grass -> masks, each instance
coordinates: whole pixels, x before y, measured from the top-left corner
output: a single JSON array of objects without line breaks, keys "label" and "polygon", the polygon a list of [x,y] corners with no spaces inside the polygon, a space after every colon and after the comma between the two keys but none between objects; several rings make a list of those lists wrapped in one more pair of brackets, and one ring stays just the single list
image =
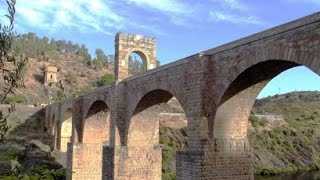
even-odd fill
[{"label": "grass", "polygon": [[20,103],[26,103],[28,102],[26,98],[24,96],[20,95],[11,95],[13,96],[8,96],[5,101],[5,104],[9,104]]},{"label": "grass", "polygon": [[0,161],[16,160],[17,160],[21,157],[24,156],[24,151],[21,150],[14,147],[11,147],[7,149],[3,151],[4,150],[1,150],[0,157]]}]

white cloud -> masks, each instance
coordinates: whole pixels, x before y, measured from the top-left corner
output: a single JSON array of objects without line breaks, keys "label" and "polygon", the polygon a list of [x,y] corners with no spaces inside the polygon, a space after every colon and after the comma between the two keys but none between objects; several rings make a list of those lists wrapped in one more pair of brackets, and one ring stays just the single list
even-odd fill
[{"label": "white cloud", "polygon": [[101,33],[110,34],[110,31],[117,25],[124,23],[124,18],[119,15],[109,8],[106,3],[101,0],[90,1],[86,0],[47,0],[35,1],[21,0],[17,2],[16,8],[17,14],[17,22],[21,27],[21,23],[26,26],[39,28],[44,30],[53,31],[57,31],[66,28],[72,30],[76,29],[83,32],[98,31]]},{"label": "white cloud", "polygon": [[[120,7],[121,9],[127,4],[123,3],[122,4],[103,0],[43,0],[39,1],[29,0],[18,0],[16,6],[16,19],[15,23],[20,30],[30,29],[27,31],[32,31],[33,28],[51,32],[72,31],[84,33],[102,33],[108,35],[113,35],[117,31],[127,29],[138,29],[138,30],[151,32],[160,35],[166,34],[156,26],[158,25],[147,25],[147,22],[136,18],[133,22],[131,16],[133,12],[131,11],[119,11]],[[167,12],[183,13],[178,9],[179,5],[178,4],[168,5],[169,6],[162,5],[161,8],[165,8]],[[122,5],[117,9],[115,9],[114,5]]]},{"label": "white cloud", "polygon": [[130,2],[143,7],[146,7],[158,10],[164,12],[168,13],[183,14],[187,14],[191,13],[192,10],[191,9],[188,5],[180,2],[176,0],[127,0]]},{"label": "white cloud", "polygon": [[249,24],[260,25],[264,24],[258,17],[252,16],[242,16],[235,14],[228,13],[217,11],[210,11],[209,14],[209,21],[222,22],[227,22],[235,24]]},{"label": "white cloud", "polygon": [[235,10],[246,10],[249,8],[246,5],[238,0],[210,0],[213,2],[221,4],[224,8]]}]

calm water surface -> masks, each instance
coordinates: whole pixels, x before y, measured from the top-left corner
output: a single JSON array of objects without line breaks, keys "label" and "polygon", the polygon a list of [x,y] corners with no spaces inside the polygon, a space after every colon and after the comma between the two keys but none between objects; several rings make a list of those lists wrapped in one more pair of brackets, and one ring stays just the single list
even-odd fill
[{"label": "calm water surface", "polygon": [[255,180],[320,180],[320,171],[316,171],[312,172],[307,172],[299,173],[288,175],[283,175],[268,177],[255,176]]}]

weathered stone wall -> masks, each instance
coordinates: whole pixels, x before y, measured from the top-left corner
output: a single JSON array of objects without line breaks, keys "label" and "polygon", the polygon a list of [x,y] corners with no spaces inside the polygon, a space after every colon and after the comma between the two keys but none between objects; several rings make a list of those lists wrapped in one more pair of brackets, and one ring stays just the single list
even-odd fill
[{"label": "weathered stone wall", "polygon": [[68,164],[67,162],[69,169],[68,175],[71,179],[82,180],[86,180],[91,179],[95,180],[102,179],[102,152],[103,144],[101,143],[72,143],[74,144],[69,144],[68,155],[70,158]]}]

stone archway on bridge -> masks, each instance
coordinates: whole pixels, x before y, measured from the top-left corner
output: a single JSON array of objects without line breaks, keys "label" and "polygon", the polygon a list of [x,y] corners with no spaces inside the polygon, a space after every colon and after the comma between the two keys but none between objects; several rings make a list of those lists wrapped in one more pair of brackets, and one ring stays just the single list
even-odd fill
[{"label": "stone archway on bridge", "polygon": [[[213,139],[215,145],[215,149],[213,153],[217,153],[215,156],[219,157],[218,152],[228,152],[232,154],[238,154],[237,159],[232,160],[232,157],[228,157],[230,160],[236,162],[232,168],[235,169],[243,175],[249,177],[253,175],[251,170],[252,164],[251,159],[245,158],[246,157],[250,157],[250,148],[249,141],[247,136],[248,132],[248,120],[254,103],[258,95],[267,84],[268,82],[281,73],[291,68],[299,66],[305,66],[319,75],[320,63],[315,62],[320,60],[312,58],[307,60],[297,58],[297,61],[283,60],[268,60],[256,63],[254,63],[239,73],[229,85],[227,89],[224,92],[214,118]],[[240,170],[238,162],[243,165]]]},{"label": "stone archway on bridge", "polygon": [[156,66],[156,39],[152,37],[147,37],[140,35],[136,34],[132,34],[122,33],[120,32],[116,34],[115,41],[115,65],[114,72],[116,80],[120,81],[128,77],[129,77],[129,57],[132,52],[139,54],[140,56],[143,60],[145,64],[145,70],[149,70],[155,68]]},{"label": "stone archway on bridge", "polygon": [[57,145],[57,137],[58,139],[57,130],[57,123],[55,119],[55,114],[53,114],[50,118],[50,134],[52,138],[52,143],[53,149],[56,149]]},{"label": "stone archway on bridge", "polygon": [[[320,64],[319,63],[314,66],[309,66],[314,63],[309,63],[305,65],[303,62],[299,63],[286,60],[269,60],[261,62],[252,65],[239,74],[231,83],[226,90],[221,98],[219,107],[216,112],[213,135],[217,139],[225,139],[242,140],[246,139],[247,131],[248,119],[253,105],[258,95],[261,91],[266,85],[269,81],[281,73],[291,68],[299,66],[304,66],[315,72],[319,72],[320,68]],[[320,75],[319,73],[316,74]]]},{"label": "stone archway on bridge", "polygon": [[128,76],[132,76],[137,75],[146,71],[147,71],[148,58],[144,52],[143,51],[138,49],[135,49],[125,58],[129,60],[128,65]]},{"label": "stone archway on bridge", "polygon": [[[176,118],[180,123],[180,121],[184,123],[181,127],[177,127],[171,124],[171,128],[174,126],[178,129],[187,126],[187,120],[183,108],[177,99],[168,91],[160,89],[156,89],[147,93],[139,100],[132,113],[127,135],[127,151],[128,156],[123,164],[124,169],[118,169],[128,176],[134,179],[156,179],[160,180],[164,172],[162,172],[162,148],[160,144],[160,123],[170,126],[169,123],[172,122],[172,118]],[[179,115],[181,117],[173,116],[169,116],[169,114]],[[170,154],[169,156],[175,157],[175,154]],[[174,162],[174,159],[166,160]],[[169,175],[169,170],[165,170],[168,171],[166,175]],[[170,164],[174,167],[176,164]],[[178,114],[174,112],[178,110]],[[170,104],[163,105],[169,102]],[[139,166],[135,165],[139,164]]]},{"label": "stone archway on bridge", "polygon": [[67,152],[67,145],[70,141],[71,143],[72,129],[72,109],[70,108],[63,113],[62,118],[61,126],[60,139],[60,147],[57,148],[62,152]]},{"label": "stone archway on bridge", "polygon": [[92,104],[87,113],[85,122],[84,123],[83,137],[82,142],[85,143],[108,143],[109,139],[110,116],[110,114],[109,109],[106,103],[102,101],[97,101]]},{"label": "stone archway on bridge", "polygon": [[72,164],[71,168],[73,173],[71,175],[73,179],[102,179],[103,157],[103,149],[104,145],[108,145],[110,137],[110,113],[108,105],[104,101],[98,100],[93,102],[90,107],[85,114],[85,118],[86,117],[84,121],[82,139],[79,139],[79,143],[76,143],[73,148],[72,157]]}]

